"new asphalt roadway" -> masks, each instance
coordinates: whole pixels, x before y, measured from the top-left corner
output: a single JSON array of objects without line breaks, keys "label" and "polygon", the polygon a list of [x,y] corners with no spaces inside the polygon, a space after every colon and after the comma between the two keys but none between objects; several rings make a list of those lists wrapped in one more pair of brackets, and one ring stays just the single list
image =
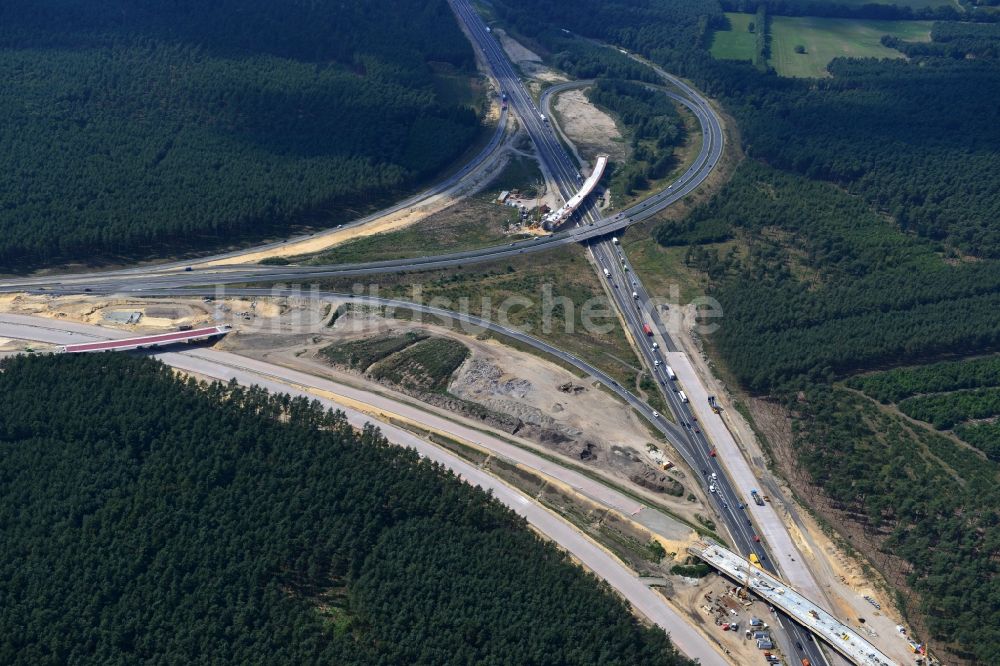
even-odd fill
[{"label": "new asphalt roadway", "polygon": [[[379,395],[358,390],[278,366],[215,350],[198,348],[186,351],[155,353],[155,357],[177,369],[224,382],[235,380],[243,386],[257,385],[276,393],[288,393],[318,400],[330,408],[343,410],[354,427],[362,428],[367,423],[375,423],[390,443],[415,448],[421,455],[447,466],[465,482],[492,491],[494,497],[517,513],[619,592],[636,610],[669,633],[677,649],[707,666],[727,666],[728,662],[711,641],[697,631],[656,592],[643,583],[614,556],[586,537],[568,523],[525,495],[474,465],[389,422],[388,418],[374,418],[370,410],[362,412],[351,405],[360,402],[387,412],[387,417],[402,413],[431,430],[445,429],[451,435],[487,448],[494,447],[508,459],[559,477],[578,491],[595,494],[602,503],[626,509],[634,505],[634,501],[585,476],[571,472],[480,431],[429,416],[425,410],[413,409]],[[0,336],[61,345],[113,338],[120,332],[89,325],[17,315],[0,315]]]}]

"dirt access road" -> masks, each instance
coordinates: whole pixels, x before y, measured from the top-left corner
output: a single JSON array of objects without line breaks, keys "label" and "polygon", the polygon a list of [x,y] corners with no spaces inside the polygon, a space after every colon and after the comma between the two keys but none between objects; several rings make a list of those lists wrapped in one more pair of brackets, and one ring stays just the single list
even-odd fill
[{"label": "dirt access road", "polygon": [[[422,455],[446,465],[467,482],[492,491],[496,498],[524,517],[540,532],[566,549],[584,566],[606,581],[624,597],[636,611],[670,633],[678,649],[703,663],[722,666],[730,663],[705,636],[691,626],[658,594],[649,588],[615,558],[564,521],[522,494],[474,466],[402,429],[359,410],[359,406],[377,409],[370,401],[382,402],[379,397],[360,392],[360,396],[349,395],[350,391],[330,382],[251,359],[209,349],[195,349],[185,352],[166,352],[155,356],[183,372],[224,381],[235,380],[244,385],[254,384],[275,392],[287,392],[317,399],[333,408],[342,409],[356,428],[374,420],[390,442],[414,448]],[[71,322],[61,322],[19,315],[0,315],[0,336],[43,341],[52,344],[64,344],[77,341],[84,337],[99,338],[116,337],[97,327]],[[574,479],[567,480],[573,487],[590,488],[612,502],[629,502],[628,498],[614,498],[607,488],[585,477]],[[490,439],[478,431],[468,430],[456,435],[468,441]],[[515,447],[508,453],[523,457],[523,451]],[[404,413],[406,406],[396,404],[391,409]],[[554,465],[556,473],[567,474],[563,468]],[[416,411],[417,418],[423,418],[422,412]]]}]

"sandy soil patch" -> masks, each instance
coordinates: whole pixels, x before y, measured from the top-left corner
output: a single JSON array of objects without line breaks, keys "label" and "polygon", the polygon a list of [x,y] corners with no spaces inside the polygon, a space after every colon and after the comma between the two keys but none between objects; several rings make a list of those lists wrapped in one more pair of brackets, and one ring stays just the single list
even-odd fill
[{"label": "sandy soil patch", "polygon": [[582,158],[590,162],[600,153],[608,154],[612,161],[622,162],[628,158],[629,151],[620,131],[611,116],[600,110],[588,100],[584,91],[579,89],[572,89],[557,95],[553,105],[560,122],[560,127],[570,140],[578,149]]},{"label": "sandy soil patch", "polygon": [[528,76],[542,82],[551,83],[564,82],[568,79],[554,70],[542,64],[542,59],[539,55],[532,51],[500,29],[494,29],[493,33],[497,35],[502,46],[510,59]]},{"label": "sandy soil patch", "polygon": [[322,232],[312,237],[273,248],[207,262],[191,264],[203,267],[250,263],[257,263],[266,258],[279,257],[295,257],[318,253],[354,239],[397,230],[411,226],[447,208],[466,197],[479,191],[498,175],[511,159],[508,150],[501,149],[466,178],[449,190],[433,196],[411,207],[384,216],[369,223],[330,232]]},{"label": "sandy soil patch", "polygon": [[[75,321],[138,334],[174,330],[182,326],[231,325],[237,334],[284,334],[321,328],[336,304],[304,298],[207,300],[198,298],[156,299],[100,297],[89,295],[57,296],[20,294],[0,300],[0,311]],[[119,315],[133,312],[142,313],[141,317],[132,323],[126,323]]]},{"label": "sandy soil patch", "polygon": [[[718,575],[713,574],[701,579],[694,579],[677,576],[669,576],[667,585],[659,590],[680,612],[690,619],[691,623],[724,651],[735,664],[749,664],[764,663],[761,650],[757,648],[754,640],[746,638],[745,631],[754,617],[773,627],[777,625],[766,604],[756,600],[749,605],[741,603],[732,593],[733,583]],[[735,622],[740,625],[738,631],[723,631],[721,623]],[[781,650],[773,649],[772,654],[781,654]],[[786,663],[799,663],[789,659]]]},{"label": "sandy soil patch", "polygon": [[[687,501],[688,492],[700,493],[679,470],[661,471],[647,452],[646,444],[652,441],[644,423],[594,384],[536,356],[515,350],[490,339],[482,339],[430,324],[385,319],[373,312],[351,312],[341,315],[334,326],[297,335],[279,334],[230,335],[219,344],[223,349],[380,392],[394,393],[393,387],[377,383],[363,375],[332,367],[319,356],[319,350],[330,344],[391,332],[395,334],[418,329],[460,341],[472,351],[449,387],[450,395],[482,405],[520,425],[506,435],[566,459],[599,470],[693,523],[695,514],[707,511],[701,501]],[[674,480],[684,486],[684,496],[677,497],[654,491],[656,486],[669,487]],[[454,419],[457,415],[436,402],[427,407]]]},{"label": "sandy soil patch", "polygon": [[[849,554],[828,536],[810,514],[791,499],[794,495],[787,483],[772,473],[767,464],[767,459],[751,426],[735,408],[733,395],[716,376],[698,338],[692,334],[690,326],[695,322],[693,309],[688,305],[685,319],[686,323],[674,337],[688,355],[696,371],[710,392],[715,394],[723,409],[722,416],[768,492],[785,507],[783,522],[839,618],[857,630],[870,641],[900,663],[911,663],[913,655],[896,631],[896,626],[904,623],[900,612],[892,606],[892,599],[883,592],[889,585],[872,569],[866,570],[858,558]],[[772,446],[790,452],[792,444],[791,425],[786,413],[777,406],[762,400],[743,400],[748,403],[755,422]],[[874,598],[883,606],[880,611],[864,599],[865,594]]]}]

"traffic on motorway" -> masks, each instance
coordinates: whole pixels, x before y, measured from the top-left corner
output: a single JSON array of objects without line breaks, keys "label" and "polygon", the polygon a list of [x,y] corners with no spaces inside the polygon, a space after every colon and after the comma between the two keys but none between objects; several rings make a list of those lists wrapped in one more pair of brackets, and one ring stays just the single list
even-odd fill
[{"label": "traffic on motorway", "polygon": [[[682,426],[681,437],[671,438],[689,466],[703,474],[703,483],[718,503],[717,508],[738,548],[745,554],[754,553],[774,572],[774,567],[745,510],[718,459],[711,455],[712,447],[700,429],[686,399],[681,398],[680,389],[668,388],[666,368],[648,334],[654,323],[671,351],[676,348],[658,317],[654,317],[648,295],[624,254],[605,232],[587,237],[589,247],[602,272],[610,284],[609,292],[646,366],[657,380],[678,424]],[[546,164],[565,201],[575,189],[577,169],[550,126],[545,113],[536,107],[506,55],[467,0],[452,0],[452,4],[485,55],[500,85],[535,145],[540,157]],[[689,96],[687,105],[699,119],[703,133],[702,151],[675,185],[616,216],[619,223],[625,218],[635,221],[648,217],[675,200],[695,181],[700,184],[717,162],[723,148],[721,124],[705,100],[686,84],[660,70],[659,73]],[[790,655],[793,641],[821,663],[827,659],[799,625],[788,622],[790,638],[783,641]],[[601,229],[601,219],[592,203],[586,202],[579,208],[580,229],[593,228]],[[654,420],[661,420],[654,412]]]},{"label": "traffic on motorway", "polygon": [[[677,424],[671,423],[594,367],[586,370],[624,398],[668,437],[693,471],[699,472],[740,553],[755,553],[769,570],[775,570],[746,510],[689,406],[664,362],[657,338],[667,352],[677,350],[646,290],[612,239],[612,234],[652,216],[696,189],[716,166],[724,148],[722,125],[706,100],[684,82],[653,66],[663,80],[680,92],[664,92],[689,109],[699,120],[703,137],[699,154],[685,172],[665,190],[611,217],[602,217],[591,203],[584,202],[576,215],[581,224],[537,240],[415,259],[326,266],[281,267],[237,265],[194,268],[181,264],[94,274],[14,280],[0,285],[0,291],[47,290],[55,293],[124,292],[149,295],[171,293],[198,285],[288,281],[335,276],[356,276],[440,268],[548,250],[569,243],[586,243],[607,278],[608,290],[644,362],[662,390]],[[500,88],[532,140],[565,201],[571,198],[578,186],[578,169],[557,138],[544,108],[538,109],[498,42],[466,0],[452,0],[452,6],[484,56]],[[792,623],[789,629],[791,640],[802,644],[816,664],[826,661],[802,629]],[[582,361],[532,337],[531,345],[581,367]],[[522,341],[529,336],[480,319],[477,323]],[[397,300],[397,308],[437,310]],[[483,154],[494,149],[503,131],[499,130]],[[444,310],[434,314],[477,319]],[[399,209],[415,203],[416,197],[397,204]]]}]

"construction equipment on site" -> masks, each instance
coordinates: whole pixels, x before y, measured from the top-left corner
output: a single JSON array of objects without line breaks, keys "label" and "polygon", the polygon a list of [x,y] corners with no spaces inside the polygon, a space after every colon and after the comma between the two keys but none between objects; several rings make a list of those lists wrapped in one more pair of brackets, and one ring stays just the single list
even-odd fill
[{"label": "construction equipment on site", "polygon": [[713,412],[717,414],[721,413],[721,408],[719,404],[718,404],[714,395],[710,395],[708,398],[708,403]]}]

